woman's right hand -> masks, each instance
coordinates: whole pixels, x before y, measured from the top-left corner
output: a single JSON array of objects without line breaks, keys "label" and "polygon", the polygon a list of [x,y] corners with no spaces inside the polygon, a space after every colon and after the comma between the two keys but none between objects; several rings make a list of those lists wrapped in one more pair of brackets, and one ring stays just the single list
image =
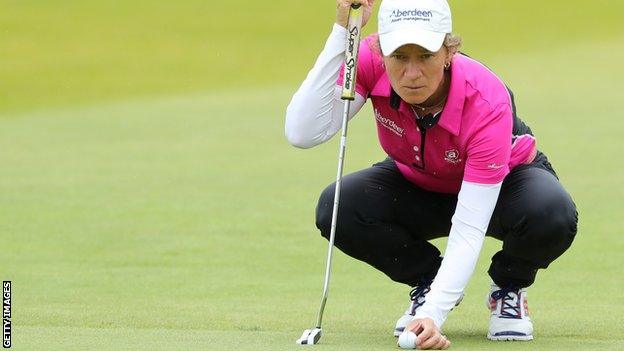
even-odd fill
[{"label": "woman's right hand", "polygon": [[363,12],[362,27],[367,23],[372,13],[373,8],[375,0],[337,0],[336,23],[346,28],[348,24],[348,17],[350,8],[352,3],[358,3],[362,4],[363,8]]},{"label": "woman's right hand", "polygon": [[450,347],[451,343],[442,333],[431,318],[424,318],[422,319],[415,319],[407,325],[405,329],[414,332],[417,336],[416,344],[415,345],[418,349],[427,350],[431,349],[438,350],[448,349]]}]

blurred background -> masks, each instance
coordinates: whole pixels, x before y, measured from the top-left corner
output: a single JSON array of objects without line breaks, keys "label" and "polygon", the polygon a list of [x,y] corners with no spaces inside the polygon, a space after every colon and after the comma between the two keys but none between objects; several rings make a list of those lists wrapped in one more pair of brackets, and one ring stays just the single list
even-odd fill
[{"label": "blurred background", "polygon": [[[323,281],[326,242],[318,236],[313,217],[318,193],[335,178],[337,139],[308,151],[290,147],[283,136],[285,107],[320,51],[334,21],[335,1],[278,0],[270,2],[103,0],[69,1],[3,0],[0,9],[0,278],[13,281],[15,349],[256,349],[291,350],[301,331],[314,323]],[[624,349],[621,299],[624,238],[622,144],[624,125],[617,103],[623,100],[624,27],[622,1],[536,1],[451,0],[455,32],[463,37],[463,51],[488,65],[514,90],[519,114],[530,126],[580,209],[579,235],[571,250],[540,274],[529,295],[537,333],[531,349]],[[406,306],[409,288],[396,285],[374,270],[337,252],[322,347],[326,350],[394,349],[390,328]],[[490,349],[496,347],[485,340],[488,313],[482,303],[490,282],[485,271],[500,243],[489,238],[463,304],[450,317],[444,329],[458,350]],[[384,157],[376,139],[374,121],[368,104],[351,124],[345,171],[362,169]],[[373,33],[377,25],[373,17],[364,32]],[[505,344],[506,349],[523,349],[524,344]]]}]

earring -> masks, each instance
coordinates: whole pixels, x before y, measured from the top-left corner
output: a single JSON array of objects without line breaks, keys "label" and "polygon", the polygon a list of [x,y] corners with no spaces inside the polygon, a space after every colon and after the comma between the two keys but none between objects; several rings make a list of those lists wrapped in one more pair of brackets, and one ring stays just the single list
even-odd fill
[{"label": "earring", "polygon": [[445,63],[444,68],[445,70],[449,70],[451,64],[450,60],[449,62]]}]

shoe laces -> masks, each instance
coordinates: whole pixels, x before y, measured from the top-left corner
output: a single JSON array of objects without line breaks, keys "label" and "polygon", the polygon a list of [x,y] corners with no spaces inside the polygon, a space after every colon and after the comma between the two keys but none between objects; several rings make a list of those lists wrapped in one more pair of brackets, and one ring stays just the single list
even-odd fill
[{"label": "shoe laces", "polygon": [[491,293],[491,298],[497,301],[501,299],[501,305],[500,318],[522,319],[521,308],[520,293],[520,289],[508,287],[509,288],[502,288]]},{"label": "shoe laces", "polygon": [[409,294],[412,302],[411,308],[411,312],[410,314],[414,315],[417,308],[421,307],[425,302],[425,295],[430,291],[430,287],[431,281],[423,281],[411,290]]}]

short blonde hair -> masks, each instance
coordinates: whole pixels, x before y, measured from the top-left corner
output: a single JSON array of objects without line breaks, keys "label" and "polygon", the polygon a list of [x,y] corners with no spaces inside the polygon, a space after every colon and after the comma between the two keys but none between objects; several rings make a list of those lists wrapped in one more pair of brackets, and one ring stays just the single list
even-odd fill
[{"label": "short blonde hair", "polygon": [[[443,45],[453,53],[458,52],[462,44],[462,38],[459,36],[451,33],[447,33],[444,40]],[[378,34],[374,34],[374,36],[370,42],[369,41],[369,46],[373,52],[377,53],[381,56],[383,56],[380,43],[379,36]]]},{"label": "short blonde hair", "polygon": [[455,52],[458,52],[462,44],[462,38],[459,36],[451,33],[447,33],[444,40],[443,45],[448,49]]}]

